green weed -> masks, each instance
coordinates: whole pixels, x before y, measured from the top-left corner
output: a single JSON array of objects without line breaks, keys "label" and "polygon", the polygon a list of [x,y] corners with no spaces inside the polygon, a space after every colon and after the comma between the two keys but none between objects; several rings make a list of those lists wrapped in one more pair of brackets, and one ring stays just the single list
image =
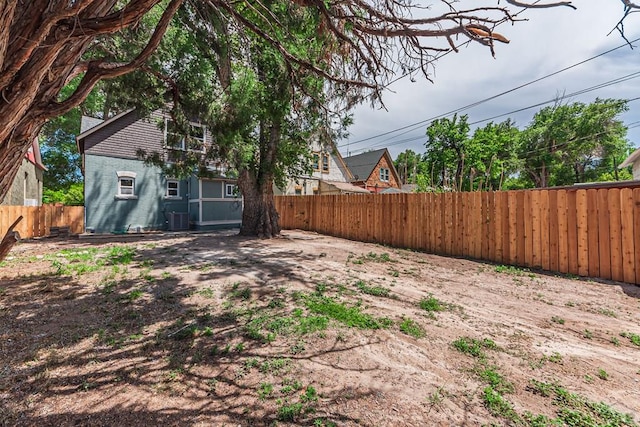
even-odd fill
[{"label": "green weed", "polygon": [[208,287],[207,288],[199,290],[197,293],[202,296],[202,297],[211,299],[215,298],[215,292],[212,288]]},{"label": "green weed", "polygon": [[390,289],[380,286],[370,286],[364,281],[361,280],[356,283],[356,287],[363,293],[375,296],[390,297]]},{"label": "green weed", "polygon": [[505,399],[498,391],[494,390],[491,386],[484,387],[482,398],[484,406],[487,408],[492,415],[504,418],[518,425],[521,419],[513,408],[512,404]]},{"label": "green weed", "polygon": [[331,297],[312,295],[307,298],[305,302],[308,309],[314,313],[323,315],[340,322],[348,326],[363,329],[379,329],[384,327],[385,323],[368,314],[362,312],[359,306],[348,307],[343,303],[337,301]]},{"label": "green weed", "polygon": [[402,322],[400,323],[399,327],[402,332],[415,338],[423,338],[426,334],[424,330],[421,326],[411,319],[407,318],[403,318]]},{"label": "green weed", "polygon": [[430,312],[436,312],[443,311],[447,308],[443,303],[432,295],[430,295],[426,298],[423,298],[419,303],[419,307],[423,310]]},{"label": "green weed", "polygon": [[627,332],[623,332],[619,334],[621,337],[628,338],[631,343],[637,346],[640,346],[640,335],[633,333]]},{"label": "green weed", "polygon": [[260,400],[265,400],[266,398],[270,397],[272,393],[274,388],[273,384],[269,383],[261,383],[259,388],[258,391],[258,396]]},{"label": "green weed", "polygon": [[609,376],[607,372],[603,369],[598,369],[597,376],[602,380],[608,380]]},{"label": "green weed", "polygon": [[497,349],[497,346],[493,340],[487,338],[480,340],[475,339],[467,337],[461,337],[453,342],[452,344],[455,349],[461,352],[472,356],[477,358],[484,359],[486,356],[483,349]]},{"label": "green weed", "polygon": [[495,391],[502,394],[508,393],[512,393],[514,391],[514,387],[512,383],[508,381],[497,371],[496,367],[485,367],[478,370],[477,373],[479,377],[487,383]]}]

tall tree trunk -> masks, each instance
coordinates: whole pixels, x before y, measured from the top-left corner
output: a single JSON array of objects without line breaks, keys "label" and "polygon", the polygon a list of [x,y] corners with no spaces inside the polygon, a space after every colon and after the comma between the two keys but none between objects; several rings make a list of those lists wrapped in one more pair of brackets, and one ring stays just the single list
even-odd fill
[{"label": "tall tree trunk", "polygon": [[261,183],[249,170],[245,169],[240,174],[238,180],[238,184],[243,197],[244,204],[243,208],[242,223],[240,231],[240,235],[247,236],[256,236],[260,238],[272,238],[280,234],[279,217],[275,207],[273,188],[273,179],[268,177],[263,177]]},{"label": "tall tree trunk", "polygon": [[279,216],[275,208],[273,187],[275,163],[277,159],[277,151],[281,136],[281,124],[276,117],[274,122],[268,126],[261,122],[259,164],[257,174],[249,169],[243,169],[240,173],[238,179],[238,185],[244,201],[242,224],[239,235],[250,236],[256,236],[260,238],[273,238],[280,234]]}]

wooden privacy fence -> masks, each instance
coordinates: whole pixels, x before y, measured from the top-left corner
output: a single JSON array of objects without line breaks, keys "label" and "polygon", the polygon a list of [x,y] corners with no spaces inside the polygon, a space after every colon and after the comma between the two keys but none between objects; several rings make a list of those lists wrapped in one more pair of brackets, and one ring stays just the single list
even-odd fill
[{"label": "wooden privacy fence", "polygon": [[469,257],[506,264],[640,284],[640,188],[612,188],[528,190],[499,192],[345,195],[307,196],[276,196],[276,206],[279,213],[281,226],[286,229],[303,229],[354,240],[370,242],[446,255]]},{"label": "wooden privacy fence", "polygon": [[80,206],[65,206],[43,205],[38,207],[24,206],[0,206],[0,236],[4,235],[6,231],[16,218],[22,215],[23,219],[15,229],[20,235],[22,239],[38,237],[45,237],[51,235],[51,227],[69,227],[69,233],[74,234],[78,234],[84,232],[84,207]]}]

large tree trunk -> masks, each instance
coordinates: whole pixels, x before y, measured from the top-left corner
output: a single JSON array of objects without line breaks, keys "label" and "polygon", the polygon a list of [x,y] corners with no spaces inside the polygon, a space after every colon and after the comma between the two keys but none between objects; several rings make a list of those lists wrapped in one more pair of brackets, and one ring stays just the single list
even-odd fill
[{"label": "large tree trunk", "polygon": [[249,236],[256,236],[260,238],[270,238],[278,236],[280,232],[279,220],[279,216],[275,208],[273,188],[273,179],[263,179],[261,182],[247,170],[243,170],[240,174],[238,184],[243,197],[244,204],[243,208],[242,223],[240,231],[240,235]]},{"label": "large tree trunk", "polygon": [[279,216],[275,208],[273,187],[275,166],[277,159],[277,152],[281,137],[281,123],[274,117],[274,123],[267,124],[263,121],[260,125],[260,149],[257,172],[249,169],[241,170],[238,179],[238,185],[244,200],[243,216],[240,234],[246,236],[256,236],[260,238],[272,238],[280,235]]}]

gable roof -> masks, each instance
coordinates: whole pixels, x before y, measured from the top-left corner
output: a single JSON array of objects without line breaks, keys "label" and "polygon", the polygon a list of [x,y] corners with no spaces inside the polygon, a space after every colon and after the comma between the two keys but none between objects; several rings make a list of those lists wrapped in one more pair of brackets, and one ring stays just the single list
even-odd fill
[{"label": "gable roof", "polygon": [[47,169],[42,162],[41,153],[39,144],[37,136],[32,141],[32,143],[25,156],[26,159],[33,164],[38,168],[44,171],[48,170]]},{"label": "gable roof", "polygon": [[98,119],[83,116],[81,120],[81,129],[86,126],[93,126],[83,131],[83,132],[76,136],[76,141],[79,152],[82,154],[84,153],[84,139],[88,136],[110,124],[120,119],[135,110],[133,107],[132,109],[126,110],[106,120],[102,121]]},{"label": "gable roof", "polygon": [[367,152],[358,155],[350,156],[343,159],[350,170],[355,180],[360,180],[364,181],[368,179],[375,167],[379,162],[387,150],[386,148]]},{"label": "gable roof", "polygon": [[618,168],[622,168],[627,167],[633,165],[639,158],[640,160],[640,148],[638,148],[626,159],[618,166]]},{"label": "gable roof", "polygon": [[398,185],[402,185],[400,179],[390,154],[387,148],[376,150],[348,157],[344,159],[349,168],[354,176],[354,181],[364,181],[368,180],[376,166],[379,164],[383,157],[387,157],[388,166]]}]

